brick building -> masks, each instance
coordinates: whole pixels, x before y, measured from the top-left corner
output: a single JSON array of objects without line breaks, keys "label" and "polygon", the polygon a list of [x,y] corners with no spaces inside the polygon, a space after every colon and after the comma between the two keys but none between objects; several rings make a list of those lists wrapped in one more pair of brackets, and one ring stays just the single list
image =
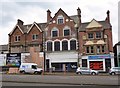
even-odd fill
[{"label": "brick building", "polygon": [[101,21],[97,21],[94,19],[90,22],[84,23],[83,22],[79,28],[79,52],[81,56],[80,59],[81,59],[80,63],[81,61],[81,66],[84,67],[89,67],[89,68],[101,71],[107,71],[109,66],[111,68],[113,66],[114,66],[113,48],[112,39],[112,27],[110,23],[110,13],[111,12],[107,11],[107,16],[105,20]]},{"label": "brick building", "polygon": [[85,22],[85,23],[81,21],[81,11],[79,7],[76,11],[77,15],[70,16],[66,13],[60,8],[55,14],[52,18],[51,14],[51,10],[47,10],[47,22],[45,23],[38,23],[34,22],[33,24],[23,25],[23,21],[19,20],[12,31],[9,35],[9,52],[29,52],[30,47],[35,47],[36,49],[35,50],[39,52],[44,50],[45,52],[46,66],[45,66],[47,71],[50,68],[54,68],[55,71],[65,71],[63,70],[71,71],[75,71],[77,66],[88,67],[98,70],[102,71],[106,71],[108,67],[114,66],[113,63],[113,59],[112,55],[113,51],[112,40],[112,27],[110,23],[110,13],[108,10],[106,19],[102,21],[98,21],[94,19],[90,22]]},{"label": "brick building", "polygon": [[18,18],[17,23],[13,29],[8,35],[9,35],[9,52],[16,53],[29,52],[30,48],[31,47],[35,47],[36,49],[36,51],[42,51],[43,35],[44,25],[45,27],[46,23],[38,23],[34,22],[33,24],[24,25],[23,23],[25,23],[21,20],[19,19]]}]

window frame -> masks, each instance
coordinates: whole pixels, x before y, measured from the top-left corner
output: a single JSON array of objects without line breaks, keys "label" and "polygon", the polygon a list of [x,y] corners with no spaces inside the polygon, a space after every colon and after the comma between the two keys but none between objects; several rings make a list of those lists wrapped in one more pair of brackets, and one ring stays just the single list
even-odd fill
[{"label": "window frame", "polygon": [[[55,41],[54,44],[54,51],[60,51],[60,41]],[[55,43],[59,43],[59,47],[58,49],[58,45],[57,47]]]},{"label": "window frame", "polygon": [[102,32],[96,32],[96,39],[98,39],[102,38]]},{"label": "window frame", "polygon": [[32,36],[32,40],[38,40],[39,39],[39,35],[37,34],[33,34]]},{"label": "window frame", "polygon": [[[74,40],[70,40],[70,50],[76,50],[76,45],[77,47],[76,42],[78,41]],[[71,42],[75,41],[73,42],[75,42],[75,46],[71,44]],[[74,46],[74,48],[71,47]]]},{"label": "window frame", "polygon": [[[52,44],[53,45],[52,41],[48,41],[47,44],[47,51],[52,51],[52,46],[53,48]],[[52,45],[49,45],[50,44]],[[49,46],[49,47],[48,48],[48,46]]]},{"label": "window frame", "polygon": [[21,40],[21,36],[20,35],[16,35],[15,38],[15,42],[20,42]]},{"label": "window frame", "polygon": [[[63,36],[71,36],[70,35],[70,30],[71,29],[67,28],[63,30]],[[69,31],[69,34],[66,35],[65,32],[65,31]]]},{"label": "window frame", "polygon": [[[88,39],[94,39],[94,33],[89,33],[88,34]],[[92,34],[92,38],[91,35]]]},{"label": "window frame", "polygon": [[[64,24],[64,19],[63,15],[59,15],[57,18],[57,24]],[[62,20],[62,21],[61,22],[61,20]]]},{"label": "window frame", "polygon": [[[96,51],[97,51],[97,54],[101,53],[101,48],[100,48],[100,45],[99,46],[97,46],[97,50]],[[98,48],[99,47],[99,48]],[[98,50],[99,49],[99,50]],[[98,52],[99,51],[99,52]]]},{"label": "window frame", "polygon": [[[62,51],[68,50],[68,41],[67,40],[62,41]],[[63,44],[64,43],[66,42],[66,45]],[[67,46],[66,46],[67,45]]]},{"label": "window frame", "polygon": [[[51,36],[52,38],[57,37],[59,37],[59,30],[57,28],[53,28],[51,31]],[[57,34],[56,36],[53,36],[53,32],[55,32],[56,30]]]}]

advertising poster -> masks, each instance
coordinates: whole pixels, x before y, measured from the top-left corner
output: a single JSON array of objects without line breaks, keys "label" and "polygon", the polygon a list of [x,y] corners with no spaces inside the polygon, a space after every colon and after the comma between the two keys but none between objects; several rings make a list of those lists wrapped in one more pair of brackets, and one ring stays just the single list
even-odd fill
[{"label": "advertising poster", "polygon": [[19,67],[21,63],[21,53],[8,53],[7,56],[6,65],[8,66],[12,66]]}]

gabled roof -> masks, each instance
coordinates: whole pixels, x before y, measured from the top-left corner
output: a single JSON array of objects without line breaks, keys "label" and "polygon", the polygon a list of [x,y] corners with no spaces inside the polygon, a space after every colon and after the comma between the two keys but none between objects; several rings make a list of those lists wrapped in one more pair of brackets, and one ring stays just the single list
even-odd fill
[{"label": "gabled roof", "polygon": [[[103,29],[106,29],[111,27],[111,24],[106,22],[107,21],[97,21],[98,23],[102,25]],[[83,22],[79,28],[79,31],[86,31],[86,28],[90,22],[85,22],[84,24]]]},{"label": "gabled roof", "polygon": [[94,19],[87,25],[86,29],[87,28],[91,28],[96,27],[101,27],[103,26],[99,23]]},{"label": "gabled roof", "polygon": [[57,12],[56,14],[55,12],[55,16],[52,18],[51,22],[53,20],[60,11],[64,14],[70,19],[72,19],[60,8]]},{"label": "gabled roof", "polygon": [[23,29],[23,27],[17,24],[16,24],[12,31],[9,33],[11,35],[15,30],[17,26],[19,30],[23,33],[24,33],[22,29]]},{"label": "gabled roof", "polygon": [[33,24],[21,25],[16,24],[12,31],[9,33],[11,35],[14,31],[16,28],[17,27],[18,27],[20,31],[24,34],[25,33],[29,33],[29,32],[34,25],[42,32],[46,26],[47,23],[38,23],[34,22]]},{"label": "gabled roof", "polygon": [[42,30],[40,26],[35,22],[31,25],[31,26],[27,32],[28,33],[29,33],[31,29],[32,29],[34,25],[38,28],[41,33],[42,31]]}]

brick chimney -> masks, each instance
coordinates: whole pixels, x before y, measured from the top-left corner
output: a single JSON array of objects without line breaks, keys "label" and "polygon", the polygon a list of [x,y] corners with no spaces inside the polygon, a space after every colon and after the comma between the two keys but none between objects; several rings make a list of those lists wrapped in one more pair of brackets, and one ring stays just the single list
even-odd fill
[{"label": "brick chimney", "polygon": [[110,11],[109,10],[105,13],[107,14],[106,20],[109,24],[110,22]]},{"label": "brick chimney", "polygon": [[78,26],[80,26],[81,22],[81,11],[79,7],[78,7],[77,11],[78,19],[79,19]]},{"label": "brick chimney", "polygon": [[51,12],[48,8],[47,13],[47,22],[49,22],[50,21],[52,17],[51,16]]},{"label": "brick chimney", "polygon": [[17,22],[18,25],[23,25],[24,23],[22,20],[18,19]]}]

